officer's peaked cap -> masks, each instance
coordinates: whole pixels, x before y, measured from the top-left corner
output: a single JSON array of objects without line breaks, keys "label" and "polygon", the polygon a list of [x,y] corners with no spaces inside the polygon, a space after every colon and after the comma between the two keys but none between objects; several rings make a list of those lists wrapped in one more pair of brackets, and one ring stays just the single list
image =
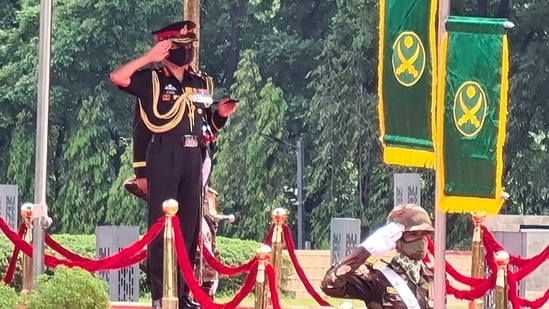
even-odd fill
[{"label": "officer's peaked cap", "polygon": [[196,33],[196,23],[189,20],[185,20],[185,21],[173,23],[151,33],[156,36],[156,40],[160,41],[168,39],[172,40],[174,43],[178,43],[182,44],[189,43],[194,41],[198,41]]}]

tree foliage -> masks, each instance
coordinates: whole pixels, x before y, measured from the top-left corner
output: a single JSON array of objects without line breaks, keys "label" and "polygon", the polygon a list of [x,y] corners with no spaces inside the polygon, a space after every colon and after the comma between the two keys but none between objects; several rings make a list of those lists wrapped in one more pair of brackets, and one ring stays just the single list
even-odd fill
[{"label": "tree foliage", "polygon": [[[296,186],[296,158],[293,146],[302,137],[305,151],[305,235],[318,248],[326,248],[329,240],[329,224],[332,217],[360,217],[364,235],[380,224],[392,205],[392,174],[399,172],[418,172],[422,174],[422,204],[432,212],[434,195],[434,174],[430,171],[383,165],[381,158],[377,112],[377,0],[326,1],[234,0],[229,1],[207,0],[202,2],[200,66],[216,80],[216,97],[232,96],[240,100],[237,110],[218,137],[212,184],[221,194],[221,212],[237,214],[236,224],[223,226],[222,233],[228,236],[263,240],[273,208],[285,207],[290,211],[289,222],[295,232],[297,211],[283,196],[283,185]],[[181,1],[85,0],[55,0],[53,14],[48,153],[48,202],[55,222],[53,229],[69,233],[90,232],[98,224],[129,224],[144,227],[145,204],[123,191],[122,184],[131,174],[131,99],[107,82],[109,72],[124,62],[141,54],[152,44],[151,31],[181,17]],[[520,214],[549,214],[549,183],[546,171],[549,167],[548,86],[546,65],[549,61],[546,25],[549,14],[549,0],[492,1],[484,0],[453,1],[452,14],[508,18],[517,25],[509,34],[511,58],[509,109],[505,155],[504,184],[511,197],[502,212]],[[9,0],[0,9],[0,173],[0,182],[18,184],[21,202],[33,199],[37,109],[38,45],[39,7],[35,0]],[[452,215],[448,217],[448,242],[450,246],[468,247],[471,224],[469,216]]]}]

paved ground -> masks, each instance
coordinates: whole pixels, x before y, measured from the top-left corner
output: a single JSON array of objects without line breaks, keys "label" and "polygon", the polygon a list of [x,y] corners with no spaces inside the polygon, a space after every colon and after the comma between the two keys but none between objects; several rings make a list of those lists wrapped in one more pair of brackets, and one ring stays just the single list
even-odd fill
[{"label": "paved ground", "polygon": [[[146,303],[112,303],[111,308],[112,309],[145,309],[145,308],[149,309],[150,305]],[[293,306],[291,307],[286,307],[283,309],[319,309],[336,308],[334,307],[301,307]],[[241,306],[236,309],[254,309],[253,306]]]}]

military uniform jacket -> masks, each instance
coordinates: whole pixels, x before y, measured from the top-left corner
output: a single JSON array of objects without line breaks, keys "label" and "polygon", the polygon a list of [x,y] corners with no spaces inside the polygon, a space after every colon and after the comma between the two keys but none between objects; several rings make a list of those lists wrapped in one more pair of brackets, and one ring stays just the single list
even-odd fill
[{"label": "military uniform jacket", "polygon": [[[153,134],[171,134],[182,135],[189,134],[202,136],[205,123],[210,130],[212,134],[216,134],[226,122],[226,118],[221,116],[208,105],[192,100],[194,94],[201,90],[205,90],[211,94],[213,86],[210,78],[203,74],[190,71],[186,71],[182,82],[173,76],[167,68],[154,69],[148,68],[136,72],[132,77],[130,83],[127,87],[118,87],[122,90],[136,97],[135,111],[133,123],[133,156],[134,160],[133,167],[137,178],[146,178],[146,150]],[[184,95],[192,99],[184,100]]]},{"label": "military uniform jacket", "polygon": [[[321,290],[329,296],[338,298],[359,299],[364,301],[368,309],[392,308],[405,309],[407,308],[405,304],[401,299],[396,290],[379,270],[374,268],[370,262],[362,265],[357,269],[353,271],[350,265],[341,262],[332,266],[327,272],[321,284]],[[419,305],[422,309],[433,308],[433,274],[427,267],[423,267],[421,273],[421,277],[417,285],[409,279],[405,272],[400,266],[395,263],[385,263],[390,267],[406,281],[411,291],[416,295]]]}]

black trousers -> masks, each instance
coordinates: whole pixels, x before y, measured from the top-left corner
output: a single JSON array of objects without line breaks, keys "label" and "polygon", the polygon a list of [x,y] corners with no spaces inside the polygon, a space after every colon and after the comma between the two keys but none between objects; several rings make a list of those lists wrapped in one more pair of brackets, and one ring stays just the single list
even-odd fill
[{"label": "black trousers", "polygon": [[[148,223],[149,229],[163,215],[162,204],[166,199],[176,199],[179,203],[179,209],[177,215],[181,224],[181,228],[190,262],[194,265],[198,239],[202,189],[201,182],[202,148],[191,148],[183,147],[182,136],[155,135],[149,145],[147,151],[148,207]],[[148,246],[147,255],[148,280],[151,286],[152,300],[161,299],[163,290],[162,284],[163,272],[163,235],[161,234]],[[180,274],[178,281],[179,298],[188,294],[189,290]]]}]

